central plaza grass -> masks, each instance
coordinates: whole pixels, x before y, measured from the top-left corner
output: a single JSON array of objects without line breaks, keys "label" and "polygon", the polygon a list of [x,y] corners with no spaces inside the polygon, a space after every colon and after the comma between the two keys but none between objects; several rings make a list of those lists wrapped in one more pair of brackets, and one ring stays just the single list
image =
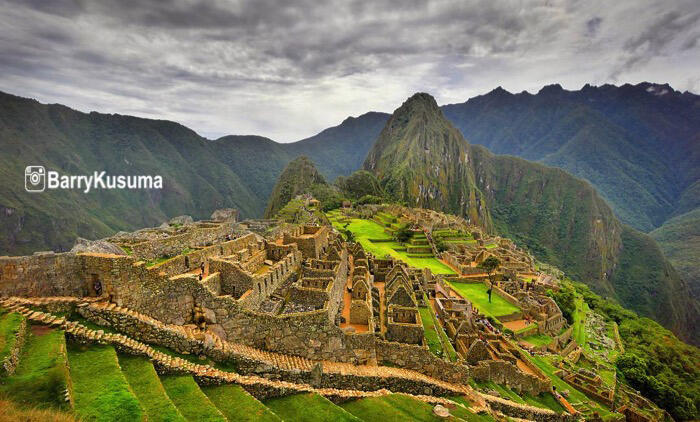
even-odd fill
[{"label": "central plaza grass", "polygon": [[179,411],[187,420],[206,421],[218,421],[225,422],[226,418],[200,389],[198,385],[190,375],[170,375],[161,377],[161,382],[168,395]]},{"label": "central plaza grass", "polygon": [[149,421],[185,421],[185,419],[180,413],[170,399],[164,389],[152,364],[148,359],[138,356],[119,355],[119,364],[132,390],[145,410],[147,416]]},{"label": "central plaza grass", "polygon": [[144,416],[144,411],[135,395],[131,391],[118,363],[116,352],[112,346],[87,346],[69,343],[68,348],[68,357],[75,404],[75,410],[80,419],[92,421],[141,420]]},{"label": "central plaza grass", "polygon": [[508,302],[494,291],[491,298],[491,303],[489,303],[487,290],[488,288],[484,283],[471,283],[449,282],[452,287],[461,295],[472,302],[475,307],[482,313],[487,316],[491,316],[495,318],[506,315],[512,314],[519,311],[519,308]]},{"label": "central plaza grass", "polygon": [[[349,230],[355,235],[355,241],[359,242],[367,252],[374,254],[377,258],[382,258],[386,255],[389,255],[404,262],[413,267],[418,268],[429,268],[433,273],[440,274],[456,274],[451,268],[434,257],[409,257],[406,251],[400,251],[395,248],[403,248],[399,243],[391,240],[391,236],[384,232],[384,228],[375,222],[370,220],[358,219],[352,219],[347,222],[332,221],[333,226],[340,230]],[[371,240],[387,240],[382,242],[374,242]]]},{"label": "central plaza grass", "polygon": [[308,393],[309,394],[299,394],[265,400],[263,403],[282,419],[297,422],[326,422],[345,421],[360,422],[361,420],[351,414],[320,395]]},{"label": "central plaza grass", "polygon": [[241,386],[233,384],[215,386],[208,386],[200,388],[205,394],[230,421],[249,422],[278,422],[282,420],[273,413],[273,412],[242,388]]},{"label": "central plaza grass", "polygon": [[63,398],[67,383],[67,365],[65,351],[65,343],[64,332],[60,330],[48,330],[40,335],[30,334],[27,340],[17,368],[15,374],[4,379],[0,385],[0,391],[14,402],[26,406],[64,408],[68,407]]}]

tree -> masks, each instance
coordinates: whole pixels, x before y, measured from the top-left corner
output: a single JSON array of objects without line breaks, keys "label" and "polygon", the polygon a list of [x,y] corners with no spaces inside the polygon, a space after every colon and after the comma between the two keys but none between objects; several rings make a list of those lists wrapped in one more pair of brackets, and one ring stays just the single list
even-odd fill
[{"label": "tree", "polygon": [[395,236],[398,242],[403,243],[407,242],[413,235],[413,233],[408,226],[405,226],[396,231],[396,232]]},{"label": "tree", "polygon": [[495,271],[500,265],[500,260],[497,258],[492,256],[487,258],[481,263],[480,268],[482,268],[487,272],[490,284],[488,291],[489,299],[489,303],[491,303],[491,296],[494,282],[493,281],[493,276]]}]

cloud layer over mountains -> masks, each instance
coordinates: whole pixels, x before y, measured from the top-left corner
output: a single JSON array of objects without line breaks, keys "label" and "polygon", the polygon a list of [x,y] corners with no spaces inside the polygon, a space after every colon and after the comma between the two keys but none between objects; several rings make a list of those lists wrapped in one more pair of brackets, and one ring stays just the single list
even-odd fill
[{"label": "cloud layer over mountains", "polygon": [[212,1],[172,0],[155,2],[64,0],[47,2],[39,0],[0,0],[0,90],[51,102],[59,102],[85,111],[97,110],[179,121],[209,138],[231,133],[264,135],[280,141],[293,141],[368,109],[390,111],[413,91],[431,91],[441,103],[460,102],[500,85],[511,91],[534,90],[548,83],[561,83],[565,88],[576,89],[586,83],[655,81],[668,82],[676,89],[700,92],[700,80],[695,70],[700,68],[700,7],[695,0],[656,2],[652,0],[608,2],[561,0],[484,2],[462,1],[283,1]]}]

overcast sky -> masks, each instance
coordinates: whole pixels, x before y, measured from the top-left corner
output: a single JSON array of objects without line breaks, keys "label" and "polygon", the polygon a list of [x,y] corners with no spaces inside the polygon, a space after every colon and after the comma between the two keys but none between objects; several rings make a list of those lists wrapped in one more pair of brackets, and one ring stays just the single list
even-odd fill
[{"label": "overcast sky", "polygon": [[127,0],[0,0],[0,90],[86,111],[126,114],[177,121],[212,139],[227,134],[259,134],[283,143],[301,139],[344,120],[371,110],[391,112],[415,91],[431,92],[440,104],[459,102],[501,86],[512,92],[537,92],[544,84],[559,83],[566,89],[580,89],[585,83],[668,82],[676,89],[700,92],[700,0],[530,1],[320,1]]}]

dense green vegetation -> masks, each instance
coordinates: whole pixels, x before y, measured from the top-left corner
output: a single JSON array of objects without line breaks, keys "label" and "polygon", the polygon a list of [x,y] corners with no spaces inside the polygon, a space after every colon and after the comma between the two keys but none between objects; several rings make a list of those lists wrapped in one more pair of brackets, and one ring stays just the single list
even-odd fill
[{"label": "dense green vegetation", "polygon": [[147,416],[149,421],[185,421],[184,417],[181,415],[166,393],[151,362],[146,358],[138,356],[119,355],[119,364],[132,392],[134,393],[142,406]]},{"label": "dense green vegetation", "polygon": [[481,191],[477,188],[473,168],[469,159],[469,146],[458,131],[444,117],[433,97],[424,93],[418,93],[406,100],[393,114],[380,134],[364,162],[363,168],[375,174],[388,195],[395,200],[419,207],[439,210],[469,217],[473,223],[490,227],[490,216]]},{"label": "dense green vegetation", "polygon": [[[633,312],[608,299],[603,298],[592,292],[590,288],[581,283],[565,283],[562,289],[573,293],[576,297],[575,303],[582,299],[591,310],[603,315],[606,320],[617,323],[625,352],[616,358],[619,372],[630,384],[667,411],[675,418],[680,420],[697,419],[700,400],[700,350],[679,340],[669,331],[654,321],[647,318],[639,317]],[[569,296],[565,295],[553,295],[560,307],[569,305],[559,302],[559,298]]]},{"label": "dense green vegetation", "polygon": [[309,394],[299,394],[265,400],[263,403],[284,420],[292,420],[302,422],[337,422],[347,421],[358,422],[361,420],[354,416],[320,395],[308,393]]},{"label": "dense green vegetation", "polygon": [[[499,88],[485,95],[473,98],[464,103],[443,106],[444,113],[470,142],[485,146],[495,153],[513,155],[559,167],[592,183],[612,206],[622,221],[644,231],[659,227],[669,216],[681,214],[674,211],[683,193],[698,177],[697,135],[699,127],[697,94],[676,92],[670,86],[642,83],[637,85],[586,87],[578,91],[565,91],[558,84],[545,87],[537,94],[512,94]],[[661,90],[668,91],[663,95],[658,95]]]},{"label": "dense green vegetation", "polygon": [[311,189],[321,190],[315,185],[327,185],[325,179],[316,169],[313,162],[307,157],[303,156],[297,158],[289,163],[280,176],[274,188],[265,211],[265,218],[273,218],[287,203],[298,195],[306,193],[311,193]]},{"label": "dense green vegetation", "polygon": [[85,346],[69,343],[68,356],[75,403],[75,412],[81,419],[96,421],[138,420],[143,417],[144,411],[135,395],[129,390],[129,385],[121,371],[114,348],[110,346]]},{"label": "dense green vegetation", "polygon": [[334,184],[349,198],[353,200],[358,200],[365,198],[365,204],[370,197],[381,198],[385,196],[385,192],[383,190],[374,174],[364,170],[358,170],[346,177],[342,176],[338,177]]},{"label": "dense green vegetation", "polygon": [[688,283],[694,296],[700,298],[700,206],[692,211],[674,217],[667,221],[660,227],[648,234],[657,241],[664,254]]},{"label": "dense green vegetation", "polygon": [[206,395],[223,414],[227,417],[229,421],[252,422],[279,422],[280,420],[273,412],[243,389],[241,386],[232,384],[227,385],[211,386],[203,387],[202,390]]}]

